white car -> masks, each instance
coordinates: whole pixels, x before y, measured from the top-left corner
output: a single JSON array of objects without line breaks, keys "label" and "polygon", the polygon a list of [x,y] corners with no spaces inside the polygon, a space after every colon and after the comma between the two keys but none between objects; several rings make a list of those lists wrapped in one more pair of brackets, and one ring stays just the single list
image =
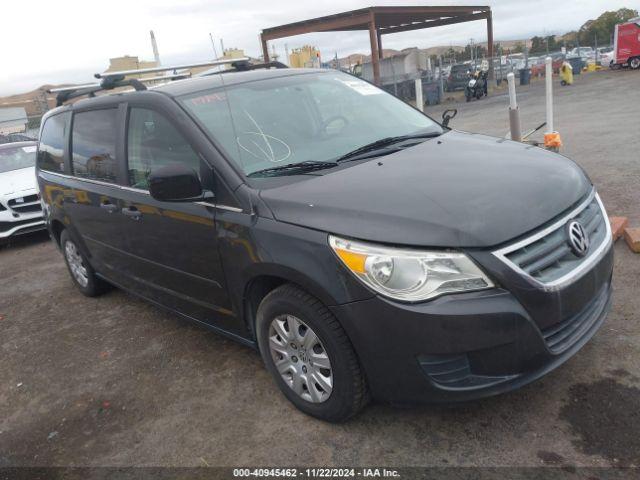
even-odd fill
[{"label": "white car", "polygon": [[45,224],[43,219],[41,203],[39,198],[35,173],[35,165],[37,142],[30,141],[4,144],[0,144],[0,244],[8,241],[9,237],[34,231],[45,229]]},{"label": "white car", "polygon": [[599,61],[601,66],[604,67],[612,67],[612,66],[614,62],[615,53],[612,49],[611,51],[599,54]]}]

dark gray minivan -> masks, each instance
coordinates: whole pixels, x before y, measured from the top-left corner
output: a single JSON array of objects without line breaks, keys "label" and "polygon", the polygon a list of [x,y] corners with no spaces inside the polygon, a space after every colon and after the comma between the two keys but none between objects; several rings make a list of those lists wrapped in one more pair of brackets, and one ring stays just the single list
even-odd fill
[{"label": "dark gray minivan", "polygon": [[113,284],[258,350],[282,393],[302,411],[328,421],[341,421],[357,413],[370,399],[399,404],[469,400],[505,392],[540,378],[575,354],[601,327],[611,302],[612,238],[604,206],[585,172],[568,158],[537,148],[507,140],[452,130],[363,80],[332,70],[272,69],[223,74],[173,82],[150,90],[100,96],[62,106],[46,114],[41,128],[37,172],[47,226],[62,252],[76,287],[87,296],[97,295]]}]

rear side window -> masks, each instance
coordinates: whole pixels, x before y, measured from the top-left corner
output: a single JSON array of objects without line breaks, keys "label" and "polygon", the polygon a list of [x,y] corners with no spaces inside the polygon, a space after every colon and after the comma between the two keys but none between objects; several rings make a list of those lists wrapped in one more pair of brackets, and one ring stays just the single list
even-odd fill
[{"label": "rear side window", "polygon": [[48,118],[43,126],[40,138],[37,160],[38,166],[41,170],[56,172],[64,172],[64,159],[63,154],[66,135],[66,131],[68,127],[70,112],[66,112]]},{"label": "rear side window", "polygon": [[148,176],[153,169],[177,163],[190,167],[198,173],[200,169],[200,158],[181,134],[164,116],[152,110],[141,108],[132,108],[130,112],[128,131],[127,137],[128,167],[129,182],[132,187],[143,189],[148,189]]},{"label": "rear side window", "polygon": [[105,109],[78,113],[74,114],[72,130],[72,158],[73,172],[75,176],[109,182],[115,182],[117,169],[116,156],[117,109]]}]

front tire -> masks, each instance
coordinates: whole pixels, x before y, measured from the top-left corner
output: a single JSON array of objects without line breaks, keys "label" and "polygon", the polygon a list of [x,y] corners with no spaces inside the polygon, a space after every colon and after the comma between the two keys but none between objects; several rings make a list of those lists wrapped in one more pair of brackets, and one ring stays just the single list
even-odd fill
[{"label": "front tire", "polygon": [[72,280],[75,285],[82,294],[89,297],[97,296],[103,293],[109,289],[109,284],[108,284],[96,276],[94,271],[84,254],[82,253],[74,239],[73,240],[66,229],[60,234],[60,244],[64,258]]},{"label": "front tire", "polygon": [[323,303],[303,290],[291,284],[285,284],[270,292],[261,302],[257,313],[256,326],[259,348],[266,366],[284,395],[299,409],[309,415],[330,422],[341,422],[357,414],[367,404],[368,396],[364,375],[350,341],[338,321]]}]

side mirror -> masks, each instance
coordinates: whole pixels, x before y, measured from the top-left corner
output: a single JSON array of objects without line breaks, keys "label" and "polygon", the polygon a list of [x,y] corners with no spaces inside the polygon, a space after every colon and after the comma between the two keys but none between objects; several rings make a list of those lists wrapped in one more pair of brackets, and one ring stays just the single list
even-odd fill
[{"label": "side mirror", "polygon": [[212,192],[204,191],[196,171],[191,168],[181,164],[173,164],[153,170],[148,177],[149,191],[151,196],[156,200],[168,202],[186,202],[201,201],[213,196]]},{"label": "side mirror", "polygon": [[457,114],[458,113],[457,109],[448,109],[443,112],[442,117],[442,124],[444,127],[448,127],[449,121],[453,119]]}]

